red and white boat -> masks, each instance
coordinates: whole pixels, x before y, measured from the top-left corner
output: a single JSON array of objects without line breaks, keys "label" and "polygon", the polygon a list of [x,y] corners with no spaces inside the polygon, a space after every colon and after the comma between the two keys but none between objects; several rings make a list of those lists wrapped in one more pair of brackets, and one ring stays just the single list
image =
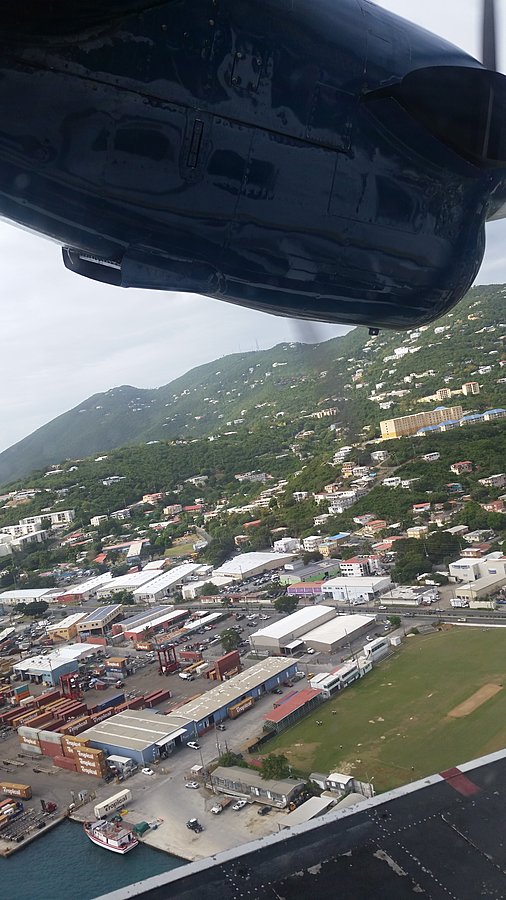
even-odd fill
[{"label": "red and white boat", "polygon": [[83,827],[86,834],[93,843],[103,848],[123,855],[136,847],[139,843],[137,838],[130,829],[126,827],[121,823],[110,822],[105,820],[100,820],[96,822],[86,822]]}]

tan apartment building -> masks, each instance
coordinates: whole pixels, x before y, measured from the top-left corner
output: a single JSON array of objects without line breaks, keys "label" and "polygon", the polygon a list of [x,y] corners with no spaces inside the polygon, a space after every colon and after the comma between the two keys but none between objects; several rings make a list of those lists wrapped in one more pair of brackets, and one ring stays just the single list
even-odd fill
[{"label": "tan apartment building", "polygon": [[437,425],[449,420],[458,420],[462,418],[463,414],[463,410],[461,406],[453,406],[451,407],[442,407],[429,411],[414,414],[382,421],[380,422],[381,435],[382,439],[398,438],[415,434],[419,429],[433,425]]}]

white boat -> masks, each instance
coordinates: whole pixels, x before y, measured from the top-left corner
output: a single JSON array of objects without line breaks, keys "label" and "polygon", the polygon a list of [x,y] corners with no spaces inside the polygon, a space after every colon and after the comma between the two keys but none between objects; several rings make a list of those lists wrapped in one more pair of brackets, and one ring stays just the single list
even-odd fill
[{"label": "white boat", "polygon": [[137,838],[130,829],[121,823],[110,822],[105,820],[100,820],[96,822],[86,822],[83,827],[86,834],[93,843],[103,848],[123,855],[136,847],[139,842]]}]

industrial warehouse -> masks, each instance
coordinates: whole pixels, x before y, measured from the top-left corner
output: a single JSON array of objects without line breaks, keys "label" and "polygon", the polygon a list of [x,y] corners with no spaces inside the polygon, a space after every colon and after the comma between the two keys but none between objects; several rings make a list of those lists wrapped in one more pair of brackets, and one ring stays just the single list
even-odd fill
[{"label": "industrial warehouse", "polygon": [[364,635],[375,624],[375,617],[364,615],[339,615],[306,633],[303,639],[306,646],[320,652],[332,653]]},{"label": "industrial warehouse", "polygon": [[108,626],[116,619],[122,615],[123,609],[122,604],[115,604],[97,608],[81,619],[78,625],[77,630],[79,634],[99,635],[103,636]]},{"label": "industrial warehouse", "polygon": [[171,716],[162,716],[154,712],[129,709],[111,717],[80,734],[79,738],[93,748],[103,750],[107,757],[112,754],[129,758],[140,764],[149,764],[172,751],[176,745],[183,743],[183,736],[188,740],[194,735],[193,724],[188,721],[183,725],[173,728],[170,721]]},{"label": "industrial warehouse", "polygon": [[240,554],[229,560],[213,571],[213,576],[220,577],[222,576],[237,581],[242,581],[275,569],[281,568],[293,559],[293,554],[284,554],[269,552],[250,552],[248,553]]},{"label": "industrial warehouse", "polygon": [[335,617],[337,613],[333,607],[317,605],[312,607],[305,607],[271,625],[257,631],[250,635],[250,642],[255,650],[267,650],[273,654],[290,653],[302,647],[303,641],[299,638],[311,630]]},{"label": "industrial warehouse", "polygon": [[79,734],[80,740],[88,742],[94,748],[131,758],[140,763],[152,762],[156,759],[171,752],[174,748],[201,734],[227,718],[234,718],[252,706],[257,698],[274,689],[292,677],[296,671],[296,664],[280,658],[271,658],[261,662],[223,682],[203,695],[162,716],[144,711],[126,710]]},{"label": "industrial warehouse", "polygon": [[78,643],[59,647],[48,654],[26,658],[13,665],[14,672],[20,674],[23,678],[52,686],[59,684],[62,676],[77,671],[79,660],[104,653],[104,649],[102,645]]},{"label": "industrial warehouse", "polygon": [[304,645],[316,651],[331,653],[363,635],[374,623],[374,617],[361,615],[337,615],[335,608],[326,606],[315,606],[303,608],[272,625],[254,632],[250,637],[250,641],[255,650],[266,650],[273,653],[291,655],[301,651]]},{"label": "industrial warehouse", "polygon": [[156,575],[156,572],[149,572],[154,577],[145,584],[135,589],[133,593],[136,602],[144,602],[153,603],[158,602],[166,598],[175,588],[179,586],[187,579],[202,568],[199,564],[187,563],[175,567],[162,574]]}]

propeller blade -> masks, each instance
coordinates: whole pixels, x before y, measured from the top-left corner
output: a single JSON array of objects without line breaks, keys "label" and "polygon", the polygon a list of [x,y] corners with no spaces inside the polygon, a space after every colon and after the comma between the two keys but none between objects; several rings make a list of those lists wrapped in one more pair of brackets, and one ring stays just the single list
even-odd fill
[{"label": "propeller blade", "polygon": [[497,53],[496,30],[495,0],[484,0],[483,12],[482,57],[483,64],[490,70],[497,70]]},{"label": "propeller blade", "polygon": [[307,344],[318,344],[323,340],[317,323],[309,320],[296,319],[292,319],[291,324],[295,333],[296,342]]}]

